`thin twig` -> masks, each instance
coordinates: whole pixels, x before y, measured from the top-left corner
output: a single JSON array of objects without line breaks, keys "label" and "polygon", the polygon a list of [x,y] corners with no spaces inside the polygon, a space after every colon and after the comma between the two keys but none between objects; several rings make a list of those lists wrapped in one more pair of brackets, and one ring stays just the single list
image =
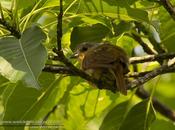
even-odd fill
[{"label": "thin twig", "polygon": [[141,45],[146,53],[151,54],[155,54],[145,42],[138,36],[133,33],[132,36],[135,40],[136,41]]},{"label": "thin twig", "polygon": [[129,59],[130,63],[130,64],[134,64],[148,62],[160,60],[170,59],[175,57],[175,53],[161,53],[163,54],[153,55],[148,55],[140,57],[132,57]]},{"label": "thin twig", "polygon": [[143,72],[136,72],[130,73],[126,75],[126,78],[135,78],[142,77],[151,72],[152,71],[145,71]]},{"label": "thin twig", "polygon": [[49,111],[44,117],[42,121],[42,125],[44,125],[45,121],[47,121],[47,120],[52,113],[54,113],[58,106],[58,104],[55,105],[51,108],[53,109]]}]

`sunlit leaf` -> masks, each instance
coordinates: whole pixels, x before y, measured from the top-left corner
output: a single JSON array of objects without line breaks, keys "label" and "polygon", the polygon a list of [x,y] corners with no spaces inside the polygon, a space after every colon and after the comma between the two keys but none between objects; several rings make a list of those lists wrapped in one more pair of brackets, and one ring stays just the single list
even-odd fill
[{"label": "sunlit leaf", "polygon": [[152,125],[150,130],[174,130],[175,128],[175,126],[172,122],[163,120],[156,120]]},{"label": "sunlit leaf", "polygon": [[[123,20],[137,20],[145,22],[149,22],[148,15],[149,14],[145,11],[140,9],[135,8],[131,8],[130,5],[130,4],[132,5],[135,1],[122,0],[114,1],[116,0],[111,1],[105,0],[78,0],[73,2],[75,3],[71,5],[71,1],[67,2],[68,3],[64,5],[70,5],[72,6],[68,6],[66,11],[68,12],[75,13],[75,12],[79,14],[83,14],[88,15],[86,14],[93,16],[93,15],[102,14],[109,17],[113,18],[117,18]],[[77,7],[78,5],[78,9]]]}]

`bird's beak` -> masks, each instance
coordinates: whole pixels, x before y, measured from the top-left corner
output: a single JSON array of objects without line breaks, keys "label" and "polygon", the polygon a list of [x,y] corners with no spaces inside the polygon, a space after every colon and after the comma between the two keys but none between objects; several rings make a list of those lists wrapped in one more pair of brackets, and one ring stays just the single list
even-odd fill
[{"label": "bird's beak", "polygon": [[80,57],[78,56],[80,55],[76,52],[75,52],[69,57],[72,59]]}]

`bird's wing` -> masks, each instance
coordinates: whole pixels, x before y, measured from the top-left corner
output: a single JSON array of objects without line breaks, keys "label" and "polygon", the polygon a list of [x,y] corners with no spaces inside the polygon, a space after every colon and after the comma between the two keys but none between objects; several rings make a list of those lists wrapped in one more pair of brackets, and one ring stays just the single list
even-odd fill
[{"label": "bird's wing", "polygon": [[124,62],[125,61],[121,61],[124,59],[126,55],[124,51],[120,48],[113,45],[108,44],[105,44],[98,46],[87,51],[87,53],[86,53],[82,63],[82,68],[86,69],[95,68],[107,68],[112,66],[111,63],[119,61],[120,63],[120,61]]}]

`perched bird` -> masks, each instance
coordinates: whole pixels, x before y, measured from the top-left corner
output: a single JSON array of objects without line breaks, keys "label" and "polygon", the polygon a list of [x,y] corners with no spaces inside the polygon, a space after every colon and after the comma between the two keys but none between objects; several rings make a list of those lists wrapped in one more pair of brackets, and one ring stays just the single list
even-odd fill
[{"label": "perched bird", "polygon": [[125,74],[129,72],[128,66],[129,60],[128,62],[128,57],[126,53],[121,47],[117,46],[111,44],[106,42],[104,43],[99,43],[86,42],[79,44],[75,50],[74,54],[73,54],[72,58],[78,58],[81,64],[81,69],[93,77],[99,80],[100,80],[106,84],[108,84],[109,85],[101,88],[109,88],[111,84],[112,85],[115,86],[116,90],[120,91],[122,94],[127,95],[127,90],[124,75]]}]

